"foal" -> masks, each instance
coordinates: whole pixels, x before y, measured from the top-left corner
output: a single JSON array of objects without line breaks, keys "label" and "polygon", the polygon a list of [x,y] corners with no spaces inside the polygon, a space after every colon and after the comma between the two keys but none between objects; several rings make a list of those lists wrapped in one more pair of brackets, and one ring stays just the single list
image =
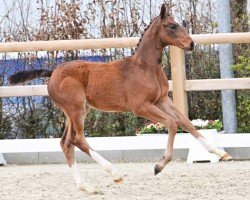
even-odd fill
[{"label": "foal", "polygon": [[227,160],[232,158],[225,152],[208,143],[206,139],[196,130],[188,118],[183,115],[175,106],[170,98],[168,97],[169,87],[168,81],[161,66],[161,60],[163,48],[168,45],[173,45],[183,49],[194,50],[194,43],[186,31],[178,24],[174,20],[163,5],[159,16],[154,19],[148,27],[140,41],[134,55],[121,60],[107,63],[99,63],[79,61],[68,62],[61,64],[54,71],[45,69],[19,72],[9,78],[11,84],[16,84],[31,80],[40,77],[50,77],[48,88],[49,95],[54,102],[66,115],[66,126],[60,142],[63,151],[66,157],[68,164],[72,170],[76,182],[79,189],[85,190],[89,193],[96,193],[95,188],[91,187],[81,179],[78,172],[74,154],[74,150],[75,146],[90,156],[112,175],[115,182],[122,182],[122,178],[114,166],[91,148],[88,144],[83,133],[84,129],[84,121],[89,109],[93,108],[104,111],[115,112],[132,112],[137,116],[143,117],[153,121],[162,122],[168,129],[168,138],[167,147],[163,157],[155,166],[154,173],[157,174],[162,171],[168,162],[172,159],[174,139],[177,131],[177,126],[181,126],[185,130],[191,133],[209,152],[217,154],[223,160]]}]

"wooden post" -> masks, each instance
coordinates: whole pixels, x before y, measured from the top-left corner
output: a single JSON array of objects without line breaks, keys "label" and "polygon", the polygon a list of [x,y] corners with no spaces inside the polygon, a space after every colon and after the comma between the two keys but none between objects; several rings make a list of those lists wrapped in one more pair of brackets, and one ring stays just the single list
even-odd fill
[{"label": "wooden post", "polygon": [[173,88],[173,101],[174,103],[181,112],[186,116],[188,116],[187,95],[186,91],[185,90],[185,82],[186,78],[185,65],[185,55],[184,50],[174,46],[170,46],[170,51],[171,71]]}]

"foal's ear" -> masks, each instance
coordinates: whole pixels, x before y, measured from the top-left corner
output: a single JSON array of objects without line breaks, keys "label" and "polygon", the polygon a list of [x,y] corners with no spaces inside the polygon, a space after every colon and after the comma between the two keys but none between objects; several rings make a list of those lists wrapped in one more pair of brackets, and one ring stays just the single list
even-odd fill
[{"label": "foal's ear", "polygon": [[163,19],[164,18],[166,13],[166,9],[165,4],[162,4],[160,14],[161,19]]},{"label": "foal's ear", "polygon": [[170,5],[162,4],[160,13],[161,19],[163,19],[167,16],[170,16],[170,11],[171,7],[169,6]]}]

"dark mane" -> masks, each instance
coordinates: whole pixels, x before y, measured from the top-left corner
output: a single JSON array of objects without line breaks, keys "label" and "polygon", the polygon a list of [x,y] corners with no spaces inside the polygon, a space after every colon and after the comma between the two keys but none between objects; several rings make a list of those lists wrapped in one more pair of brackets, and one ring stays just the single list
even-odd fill
[{"label": "dark mane", "polygon": [[143,33],[142,33],[138,43],[137,44],[134,52],[132,53],[134,54],[138,48],[142,40],[143,36],[147,30],[148,30],[151,25],[155,20],[157,17],[153,18],[155,19],[152,19],[148,26],[145,28]]}]

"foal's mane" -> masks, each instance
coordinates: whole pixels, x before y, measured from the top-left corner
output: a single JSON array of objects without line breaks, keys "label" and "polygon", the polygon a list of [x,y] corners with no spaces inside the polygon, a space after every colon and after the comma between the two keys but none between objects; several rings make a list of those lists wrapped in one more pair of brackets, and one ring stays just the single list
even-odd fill
[{"label": "foal's mane", "polygon": [[145,29],[144,29],[143,33],[142,33],[138,43],[137,44],[134,52],[132,53],[134,54],[138,48],[142,40],[143,36],[147,30],[148,30],[151,25],[155,20],[157,17],[156,15],[155,19],[154,17]]}]

